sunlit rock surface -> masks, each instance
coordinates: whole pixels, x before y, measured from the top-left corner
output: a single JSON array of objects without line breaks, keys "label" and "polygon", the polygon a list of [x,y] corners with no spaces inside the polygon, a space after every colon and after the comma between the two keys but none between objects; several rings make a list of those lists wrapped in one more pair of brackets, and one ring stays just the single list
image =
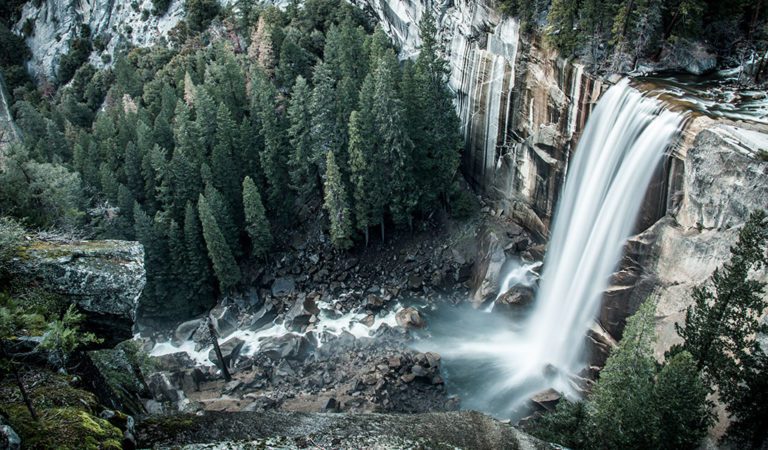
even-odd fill
[{"label": "sunlit rock surface", "polygon": [[131,337],[139,297],[145,284],[144,251],[142,245],[137,242],[119,241],[52,241],[32,240],[20,248],[12,263],[13,275],[23,281],[61,295],[76,305],[86,316],[85,328],[103,338],[105,346],[110,347]]},{"label": "sunlit rock surface", "polygon": [[552,446],[478,412],[465,412],[406,414],[281,413],[277,412],[249,413],[222,413],[208,412],[201,416],[188,415],[163,417],[148,420],[136,426],[139,447],[196,449],[205,448],[364,448],[444,448],[467,449],[544,449]]},{"label": "sunlit rock surface", "polygon": [[31,34],[25,37],[32,56],[27,66],[33,76],[42,79],[55,80],[58,73],[58,66],[62,56],[69,50],[69,41],[78,36],[82,25],[89,26],[92,39],[98,39],[105,44],[103,50],[95,50],[90,57],[90,63],[98,67],[105,65],[102,55],[110,56],[106,61],[111,61],[116,53],[116,48],[129,44],[141,47],[154,44],[167,37],[168,33],[184,16],[184,0],[172,0],[167,12],[162,16],[158,17],[152,14],[152,0],[140,0],[132,2],[115,0],[42,0],[38,2],[30,1],[25,4],[20,19],[14,28],[15,32],[21,35],[25,24],[29,21],[33,26]]}]

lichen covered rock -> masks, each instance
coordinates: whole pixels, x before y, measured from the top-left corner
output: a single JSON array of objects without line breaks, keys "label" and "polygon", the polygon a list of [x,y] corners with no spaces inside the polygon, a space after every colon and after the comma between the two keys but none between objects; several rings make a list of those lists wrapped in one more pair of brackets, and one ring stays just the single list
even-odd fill
[{"label": "lichen covered rock", "polygon": [[106,240],[102,241],[53,241],[31,240],[19,249],[11,264],[14,276],[22,281],[63,296],[83,312],[86,318],[83,328],[94,333],[103,340],[107,348],[131,337],[138,300],[145,283],[144,253],[142,245],[136,242]]}]

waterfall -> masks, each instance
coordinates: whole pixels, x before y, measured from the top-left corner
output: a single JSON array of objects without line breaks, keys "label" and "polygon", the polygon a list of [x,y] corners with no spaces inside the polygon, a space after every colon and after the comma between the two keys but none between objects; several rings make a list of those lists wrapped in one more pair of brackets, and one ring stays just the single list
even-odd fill
[{"label": "waterfall", "polygon": [[556,212],[539,288],[533,308],[523,323],[508,323],[501,329],[494,314],[483,314],[487,319],[478,318],[466,310],[451,328],[440,323],[435,334],[417,347],[442,352],[447,369],[447,381],[454,384],[462,396],[464,407],[479,409],[501,416],[525,414],[520,409],[533,394],[552,387],[568,396],[579,395],[573,379],[585,366],[584,345],[586,333],[593,324],[610,277],[620,259],[625,241],[633,231],[638,213],[654,171],[683,124],[683,115],[664,109],[660,101],[645,97],[623,80],[606,92],[592,112],[568,169],[568,175]]}]

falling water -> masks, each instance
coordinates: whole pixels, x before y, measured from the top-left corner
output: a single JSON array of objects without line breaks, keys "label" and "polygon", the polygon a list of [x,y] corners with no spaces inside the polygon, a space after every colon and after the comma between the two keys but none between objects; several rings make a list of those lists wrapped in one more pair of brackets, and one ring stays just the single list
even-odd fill
[{"label": "falling water", "polygon": [[623,80],[604,94],[590,117],[570,165],[567,179],[558,206],[535,305],[523,324],[508,324],[505,329],[482,318],[496,315],[479,313],[471,316],[466,312],[449,327],[442,323],[437,325],[434,333],[418,347],[442,352],[446,364],[448,380],[463,397],[464,407],[481,409],[500,416],[520,415],[520,409],[533,394],[551,387],[569,396],[578,395],[571,375],[579,373],[584,366],[584,337],[597,315],[602,295],[621,255],[624,243],[632,231],[649,182],[665,151],[682,126],[683,116],[665,109],[657,100],[645,97]]}]

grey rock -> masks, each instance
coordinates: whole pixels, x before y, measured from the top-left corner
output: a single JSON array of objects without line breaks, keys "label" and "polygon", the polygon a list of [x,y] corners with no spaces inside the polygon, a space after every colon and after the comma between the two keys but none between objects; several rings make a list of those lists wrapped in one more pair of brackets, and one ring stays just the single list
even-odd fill
[{"label": "grey rock", "polygon": [[212,309],[210,313],[211,320],[213,321],[214,326],[219,338],[223,339],[235,332],[238,328],[238,318],[233,306],[223,306],[219,305]]},{"label": "grey rock", "polygon": [[198,328],[204,324],[204,319],[194,319],[189,321],[184,322],[177,326],[174,332],[172,339],[172,345],[179,346],[183,343],[192,338],[193,335]]},{"label": "grey rock", "polygon": [[286,359],[291,360],[303,360],[313,351],[314,347],[310,341],[304,336],[293,334],[286,334],[286,335],[265,339],[260,348],[260,353],[266,355],[274,360]]},{"label": "grey rock", "polygon": [[271,291],[273,296],[278,297],[283,297],[292,294],[295,290],[295,279],[289,276],[287,277],[281,277],[276,279],[272,285]]},{"label": "grey rock", "polygon": [[93,332],[104,340],[103,347],[110,348],[120,342],[131,338],[140,295],[145,284],[144,251],[141,243],[125,241],[76,241],[66,242],[37,240],[29,242],[18,250],[10,265],[12,273],[22,282],[35,283],[41,287],[64,296],[76,306],[85,316],[84,329]]},{"label": "grey rock", "polygon": [[10,425],[6,424],[2,416],[0,416],[0,450],[21,450],[21,439],[15,431]]},{"label": "grey rock", "polygon": [[422,328],[426,325],[419,312],[415,308],[411,307],[407,307],[397,312],[396,317],[397,325],[406,329],[418,328]]},{"label": "grey rock", "polygon": [[[224,358],[224,361],[227,366],[231,366],[238,358],[244,346],[245,342],[241,339],[235,337],[224,342],[220,344],[220,349]],[[218,358],[213,347],[209,352],[208,356],[210,361],[217,365],[219,364]]]},{"label": "grey rock", "polygon": [[148,381],[148,385],[154,399],[160,402],[178,402],[183,396],[177,388],[171,381],[167,374],[163,372],[158,372],[151,375]]},{"label": "grey rock", "polygon": [[299,331],[308,325],[313,317],[316,317],[320,311],[313,298],[306,297],[304,298],[298,298],[294,303],[290,310],[285,314],[285,321],[288,326],[294,330]]}]

